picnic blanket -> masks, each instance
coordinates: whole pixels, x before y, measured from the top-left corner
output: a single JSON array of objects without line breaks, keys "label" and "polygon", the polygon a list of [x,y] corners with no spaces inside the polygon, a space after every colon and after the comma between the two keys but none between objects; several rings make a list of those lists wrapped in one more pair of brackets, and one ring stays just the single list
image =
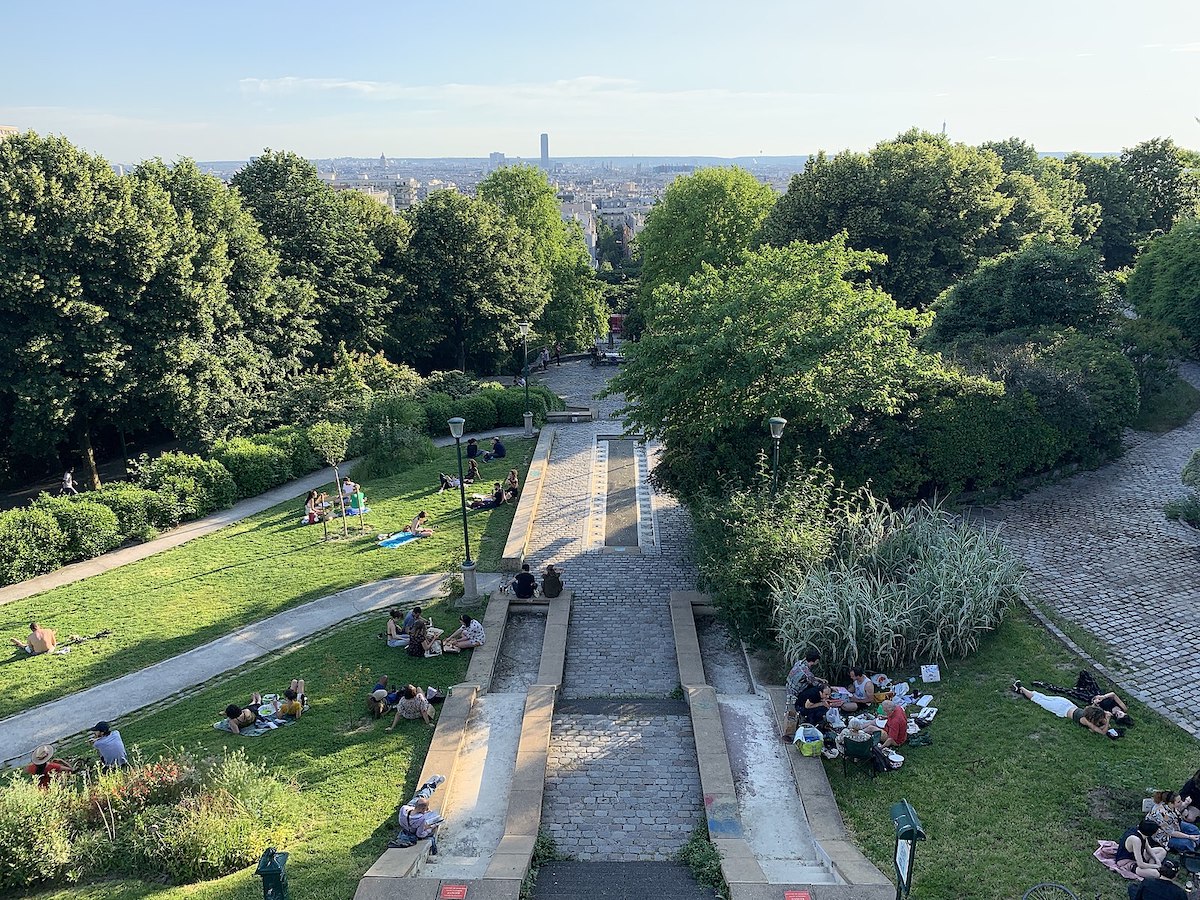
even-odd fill
[{"label": "picnic blanket", "polygon": [[[293,724],[298,720],[291,718],[280,718],[257,722],[252,726],[239,728],[239,735],[243,737],[257,737],[279,728]],[[227,719],[223,719],[213,724],[214,729],[231,733]]]},{"label": "picnic blanket", "polygon": [[1141,881],[1142,879],[1131,871],[1123,870],[1117,866],[1115,857],[1118,846],[1117,842],[1106,840],[1098,840],[1098,849],[1092,854],[1102,865],[1126,879],[1134,881]]},{"label": "picnic blanket", "polygon": [[377,545],[380,548],[397,548],[418,539],[418,536],[408,532],[401,532],[399,533],[382,536]]}]

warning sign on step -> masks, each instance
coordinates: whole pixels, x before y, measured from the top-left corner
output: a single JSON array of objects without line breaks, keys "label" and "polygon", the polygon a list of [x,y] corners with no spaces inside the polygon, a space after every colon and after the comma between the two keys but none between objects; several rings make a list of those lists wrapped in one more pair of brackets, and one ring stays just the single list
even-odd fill
[{"label": "warning sign on step", "polygon": [[784,892],[784,900],[811,900],[810,892],[805,890],[789,890]]},{"label": "warning sign on step", "polygon": [[467,894],[467,885],[444,884],[441,888],[440,900],[466,900]]}]

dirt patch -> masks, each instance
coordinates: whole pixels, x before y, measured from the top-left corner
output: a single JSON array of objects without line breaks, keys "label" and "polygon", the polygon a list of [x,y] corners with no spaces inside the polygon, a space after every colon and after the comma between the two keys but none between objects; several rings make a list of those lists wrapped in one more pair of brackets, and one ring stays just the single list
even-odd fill
[{"label": "dirt patch", "polygon": [[1108,786],[1098,786],[1087,792],[1087,805],[1089,815],[1100,821],[1111,822],[1125,822],[1129,817],[1131,810],[1140,810],[1142,794],[1135,790],[1127,788],[1116,788]]}]

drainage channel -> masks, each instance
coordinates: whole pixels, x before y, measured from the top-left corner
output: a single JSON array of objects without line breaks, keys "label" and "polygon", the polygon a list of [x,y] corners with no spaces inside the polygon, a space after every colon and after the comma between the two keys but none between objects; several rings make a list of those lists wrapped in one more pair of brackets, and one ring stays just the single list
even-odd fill
[{"label": "drainage channel", "polygon": [[637,436],[597,436],[593,453],[593,475],[589,532],[590,548],[615,553],[638,554],[657,551],[659,541],[649,480],[649,469],[644,438]]}]

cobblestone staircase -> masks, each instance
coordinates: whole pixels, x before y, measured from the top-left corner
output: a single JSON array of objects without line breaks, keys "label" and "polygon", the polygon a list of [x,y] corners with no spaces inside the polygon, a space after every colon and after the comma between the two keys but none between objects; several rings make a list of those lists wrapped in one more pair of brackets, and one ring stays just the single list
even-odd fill
[{"label": "cobblestone staircase", "polygon": [[626,863],[564,861],[548,863],[539,870],[532,896],[533,900],[623,900],[627,898],[644,897],[660,900],[710,900],[716,896],[714,892],[697,884],[686,867],[671,862],[638,862]]}]

